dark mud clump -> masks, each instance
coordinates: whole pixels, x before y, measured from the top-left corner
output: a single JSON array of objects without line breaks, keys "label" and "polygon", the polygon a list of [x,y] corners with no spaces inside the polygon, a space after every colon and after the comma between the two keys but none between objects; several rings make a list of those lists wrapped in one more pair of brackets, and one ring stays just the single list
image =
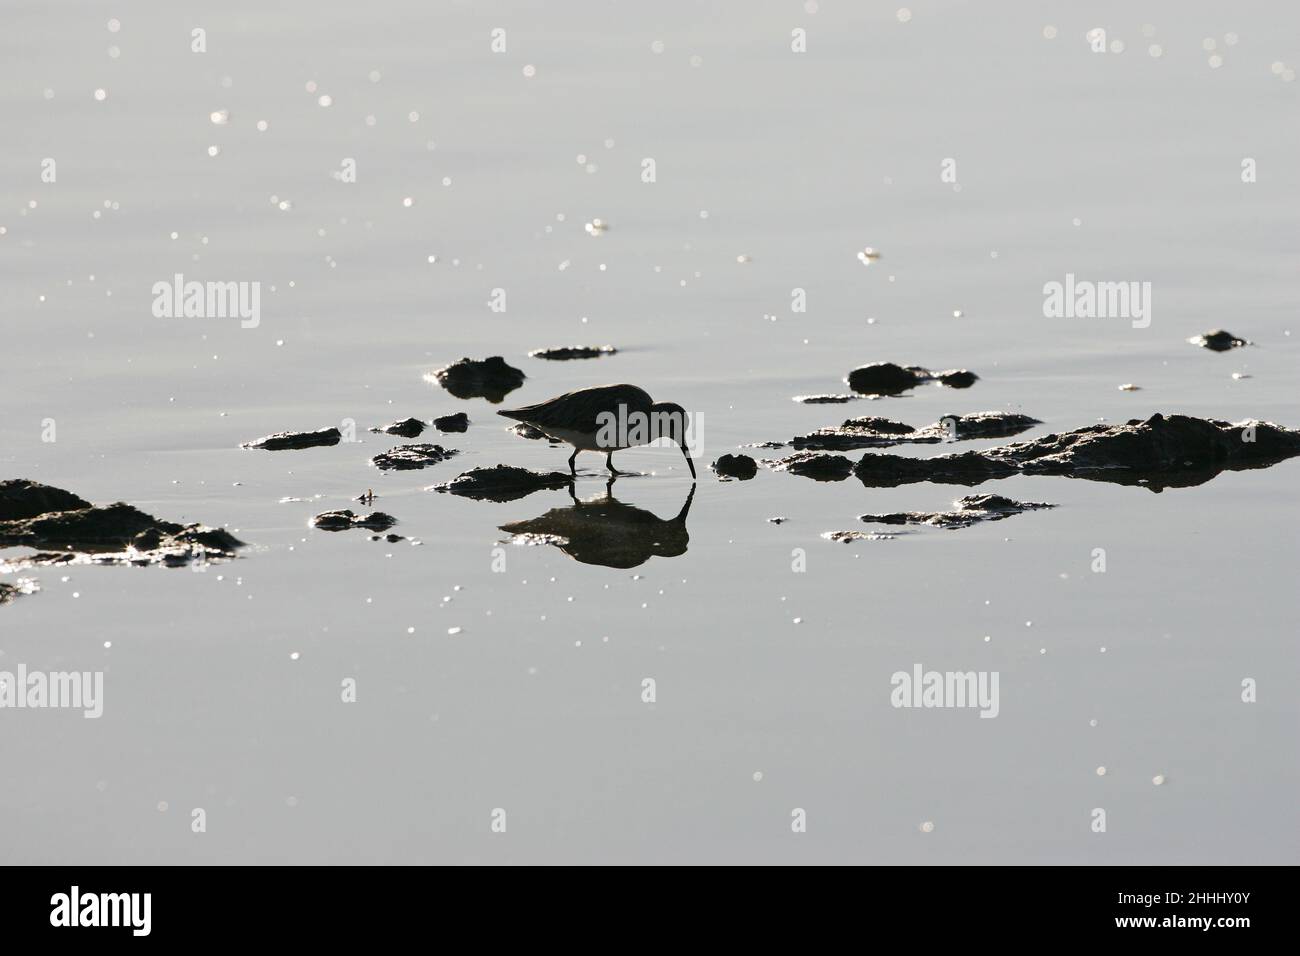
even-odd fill
[{"label": "dark mud clump", "polygon": [[67,491],[26,479],[13,479],[0,482],[0,520],[5,522],[37,517],[46,513],[82,509],[91,507],[89,502]]},{"label": "dark mud clump", "polygon": [[614,354],[619,350],[611,346],[585,346],[536,349],[528,353],[529,357],[557,361],[596,358]]},{"label": "dark mud clump", "polygon": [[807,435],[794,437],[789,444],[800,450],[846,450],[871,447],[884,447],[909,443],[932,443],[979,438],[1006,437],[1020,433],[1042,422],[1018,413],[982,412],[964,416],[946,416],[938,422],[920,429],[879,417],[866,417],[846,420],[841,426],[820,429]]},{"label": "dark mud clump", "polygon": [[383,512],[373,512],[367,515],[359,515],[348,509],[317,514],[311,521],[315,528],[327,531],[340,531],[360,528],[375,531],[386,531],[398,522],[395,518]]},{"label": "dark mud clump", "polygon": [[778,471],[787,471],[793,474],[821,481],[842,481],[852,473],[854,466],[852,461],[845,456],[811,452],[800,452],[785,458],[763,461],[766,466]]},{"label": "dark mud clump", "polygon": [[712,464],[712,468],[719,477],[725,480],[729,479],[746,480],[754,478],[757,473],[757,466],[755,460],[747,455],[741,455],[723,454]]},{"label": "dark mud clump", "polygon": [[981,522],[1000,520],[1026,511],[1053,508],[1052,504],[1028,502],[1018,502],[1002,495],[969,495],[954,502],[956,510],[944,512],[910,512],[859,516],[861,521],[893,525],[917,524],[949,529],[965,528]]},{"label": "dark mud clump", "polygon": [[432,490],[476,499],[503,502],[515,500],[541,490],[551,490],[567,487],[571,481],[570,475],[557,472],[540,473],[519,467],[499,464],[495,466],[474,468],[447,482],[433,486]]},{"label": "dark mud clump", "polygon": [[433,425],[439,431],[445,433],[462,433],[468,431],[469,421],[466,412],[459,412],[450,415],[434,418]]},{"label": "dark mud clump", "polygon": [[971,386],[979,377],[965,369],[934,372],[924,368],[913,366],[903,367],[889,361],[865,365],[851,371],[845,381],[856,393],[876,395],[895,395],[920,385],[935,382],[954,388],[966,388]]},{"label": "dark mud clump", "polygon": [[1188,341],[1193,344],[1214,351],[1222,352],[1252,344],[1248,341],[1222,329],[1218,329],[1192,337]]},{"label": "dark mud clump", "polygon": [[881,487],[923,481],[972,485],[1013,474],[1055,475],[1145,486],[1157,492],[1166,487],[1191,487],[1208,481],[1223,471],[1264,467],[1300,454],[1300,432],[1257,420],[1238,424],[1179,415],[1155,415],[1145,421],[1134,419],[1122,425],[1094,425],[1021,443],[999,446],[982,453],[971,452],[928,459],[913,459],[866,453],[853,473],[868,486]]},{"label": "dark mud clump", "polygon": [[248,449],[279,450],[293,450],[319,446],[330,446],[338,444],[342,437],[338,428],[333,427],[314,431],[300,432],[282,432],[273,434],[242,444],[241,447]]},{"label": "dark mud clump", "polygon": [[370,463],[382,470],[416,470],[440,463],[458,454],[457,450],[444,448],[440,445],[424,443],[397,446],[373,458]]},{"label": "dark mud clump", "polygon": [[411,438],[419,437],[426,427],[426,423],[419,419],[409,418],[404,420],[396,421],[384,426],[378,426],[370,428],[370,432],[380,433],[402,437]]},{"label": "dark mud clump", "polygon": [[[19,558],[9,563],[24,566],[88,562],[115,564],[184,564],[194,560],[232,558],[243,543],[225,530],[196,524],[184,525],[159,519],[121,502],[101,507],[91,505],[67,492],[34,482],[15,481],[2,483],[6,514],[26,513],[24,517],[0,520],[0,547],[24,546],[42,550],[38,553]],[[31,514],[41,501],[81,505],[77,507]]]},{"label": "dark mud clump", "polygon": [[962,389],[971,387],[979,378],[976,374],[964,369],[958,369],[932,373],[932,377],[942,385],[951,388]]},{"label": "dark mud clump", "polygon": [[493,403],[500,403],[507,394],[522,385],[526,377],[524,372],[507,364],[501,356],[494,356],[481,361],[464,358],[432,373],[433,379],[454,396],[461,399],[484,398]]},{"label": "dark mud clump", "polygon": [[794,396],[793,401],[806,404],[842,404],[861,399],[863,396],[846,394],[818,394],[812,395]]}]

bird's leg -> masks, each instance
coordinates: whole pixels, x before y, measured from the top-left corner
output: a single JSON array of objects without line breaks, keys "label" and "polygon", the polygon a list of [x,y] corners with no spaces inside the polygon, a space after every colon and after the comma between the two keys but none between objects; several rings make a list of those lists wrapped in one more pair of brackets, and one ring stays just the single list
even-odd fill
[{"label": "bird's leg", "polygon": [[612,449],[607,454],[607,468],[611,475],[617,476],[621,473],[613,466],[612,459]]},{"label": "bird's leg", "polygon": [[576,458],[578,453],[578,449],[575,449],[569,460],[570,471],[572,476],[576,476]]}]

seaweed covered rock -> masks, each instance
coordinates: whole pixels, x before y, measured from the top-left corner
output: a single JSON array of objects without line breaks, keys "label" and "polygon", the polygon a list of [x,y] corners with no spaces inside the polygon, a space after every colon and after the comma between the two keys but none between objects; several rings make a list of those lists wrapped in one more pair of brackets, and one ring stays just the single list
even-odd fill
[{"label": "seaweed covered rock", "polygon": [[458,454],[457,450],[444,448],[438,444],[417,443],[397,446],[371,459],[371,464],[382,470],[417,470],[442,462]]},{"label": "seaweed covered rock", "polygon": [[349,509],[320,513],[312,519],[312,524],[320,530],[337,531],[356,529],[360,528],[375,531],[385,531],[398,523],[395,518],[383,512],[375,512],[365,515],[356,514]]},{"label": "seaweed covered rock", "polygon": [[370,432],[380,433],[409,438],[419,437],[427,425],[421,420],[414,417],[397,421],[384,426],[371,427]]},{"label": "seaweed covered rock", "polygon": [[501,356],[495,356],[482,360],[474,360],[467,357],[431,373],[432,379],[457,398],[466,399],[482,397],[493,403],[499,403],[510,392],[522,385],[526,377],[522,371],[507,364]]},{"label": "seaweed covered rock", "polygon": [[0,480],[0,522],[32,518],[51,512],[65,511],[92,507],[89,502],[67,491],[27,479]]},{"label": "seaweed covered rock", "polygon": [[1188,487],[1206,482],[1223,471],[1263,467],[1300,454],[1300,432],[1257,420],[1236,424],[1187,416],[1155,414],[1145,421],[1135,419],[1121,425],[1099,424],[1019,443],[1000,446],[985,451],[918,459],[867,453],[855,467],[854,474],[868,486],[883,487],[920,481],[974,485],[983,481],[1018,473],[1058,475],[1128,484],[1142,484],[1156,492],[1165,487]]},{"label": "seaweed covered rock", "polygon": [[438,431],[445,433],[462,433],[468,431],[469,421],[466,412],[458,412],[450,415],[435,418],[433,424]]},{"label": "seaweed covered rock", "polygon": [[[97,507],[70,493],[34,482],[18,483],[6,482],[10,504],[7,513],[24,512],[25,516],[0,521],[0,547],[25,546],[43,551],[5,562],[22,566],[65,563],[92,559],[100,563],[145,564],[182,564],[194,560],[232,557],[243,543],[225,530],[196,524],[184,525],[159,519],[123,502]],[[52,504],[56,510],[31,514],[40,499]],[[64,503],[76,506],[58,511]]]},{"label": "seaweed covered rock", "polygon": [[819,429],[811,433],[793,438],[790,443],[797,450],[833,450],[837,451],[912,443],[932,443],[980,438],[1007,437],[1027,430],[1042,422],[1022,414],[990,411],[958,416],[946,416],[938,422],[920,429],[879,417],[868,417],[849,419],[839,426]]},{"label": "seaweed covered rock", "polygon": [[852,473],[854,466],[852,461],[845,456],[812,452],[800,452],[782,459],[764,460],[764,465],[776,471],[783,471],[820,481],[837,481],[844,480]]}]

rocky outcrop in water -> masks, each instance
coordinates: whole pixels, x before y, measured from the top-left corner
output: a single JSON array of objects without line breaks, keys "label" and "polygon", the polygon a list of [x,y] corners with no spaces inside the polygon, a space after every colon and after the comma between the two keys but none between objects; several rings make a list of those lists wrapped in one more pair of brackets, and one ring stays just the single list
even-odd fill
[{"label": "rocky outcrop in water", "polygon": [[741,455],[723,454],[711,465],[714,472],[722,479],[750,480],[757,475],[757,466],[755,460],[747,455]]},{"label": "rocky outcrop in water", "polygon": [[70,492],[34,481],[23,479],[0,480],[0,522],[9,522],[22,519],[33,518],[52,512],[82,509],[92,507],[89,502]]},{"label": "rocky outcrop in water", "polygon": [[1192,344],[1214,351],[1228,351],[1232,349],[1252,344],[1248,341],[1222,329],[1218,329],[1192,337],[1188,341]]},{"label": "rocky outcrop in water", "polygon": [[986,494],[967,496],[953,502],[956,510],[944,512],[910,512],[883,514],[865,514],[859,517],[863,522],[896,525],[917,524],[949,529],[965,528],[981,522],[1000,520],[1026,511],[1053,508],[1052,504],[1029,502],[1019,502],[1000,495]]},{"label": "rocky outcrop in water", "polygon": [[421,420],[413,417],[403,420],[399,420],[384,426],[376,426],[369,429],[372,433],[380,433],[402,437],[411,438],[419,437],[427,425]]},{"label": "rocky outcrop in water", "polygon": [[[194,560],[232,558],[243,543],[223,529],[194,524],[186,525],[161,520],[123,502],[96,507],[68,492],[27,480],[0,481],[0,515],[11,516],[0,520],[0,547],[25,546],[43,550],[5,562],[16,567],[89,561],[118,564],[184,564]],[[51,505],[55,510],[37,511]]]},{"label": "rocky outcrop in water", "polygon": [[1023,414],[990,411],[958,416],[946,416],[938,422],[920,429],[879,417],[865,417],[846,420],[841,426],[824,428],[791,440],[791,446],[799,450],[848,450],[871,447],[884,447],[909,443],[934,443],[981,438],[1008,437],[1030,429],[1041,422]]},{"label": "rocky outcrop in water", "polygon": [[438,444],[418,443],[397,446],[371,459],[371,464],[382,470],[417,470],[442,462],[458,454],[457,450],[444,448]]},{"label": "rocky outcrop in water", "polygon": [[1157,492],[1166,487],[1188,487],[1206,482],[1223,471],[1263,467],[1300,454],[1300,431],[1256,421],[1235,424],[1180,415],[1155,415],[1145,421],[1134,419],[1122,425],[1100,424],[987,450],[922,459],[866,453],[853,472],[867,486],[886,487],[920,481],[974,485],[990,479],[1018,474],[1058,475],[1128,484],[1141,484]]},{"label": "rocky outcrop in water", "polygon": [[468,431],[469,421],[466,412],[458,412],[450,415],[435,418],[433,424],[438,431],[445,433],[462,433]]},{"label": "rocky outcrop in water", "polygon": [[383,512],[373,512],[367,515],[356,514],[349,509],[320,513],[312,519],[312,524],[320,530],[333,531],[340,531],[360,528],[375,531],[386,531],[398,522],[395,518]]},{"label": "rocky outcrop in water", "polygon": [[433,486],[431,490],[482,500],[504,502],[519,499],[540,490],[552,490],[570,486],[571,479],[569,475],[557,472],[542,473],[519,467],[499,464],[494,466],[483,466],[472,469],[447,482]]},{"label": "rocky outcrop in water", "polygon": [[507,394],[522,385],[526,377],[522,371],[507,364],[501,356],[494,356],[483,360],[465,358],[431,373],[433,379],[454,396],[461,399],[484,398],[493,403],[500,403]]},{"label": "rocky outcrop in water", "polygon": [[529,357],[542,359],[559,361],[596,358],[615,354],[618,350],[611,346],[587,346],[546,348],[533,350],[528,353]]},{"label": "rocky outcrop in water", "polygon": [[820,481],[842,481],[851,474],[854,466],[852,460],[840,455],[810,452],[800,452],[785,458],[764,460],[763,464],[773,470],[782,471]]},{"label": "rocky outcrop in water", "polygon": [[862,394],[895,395],[920,385],[935,382],[954,388],[968,388],[978,380],[978,376],[968,370],[957,369],[940,372],[933,372],[925,368],[914,366],[903,367],[891,362],[880,362],[858,367],[849,373],[845,381],[854,391]]},{"label": "rocky outcrop in water", "polygon": [[314,431],[298,432],[282,432],[273,434],[242,444],[241,448],[250,449],[275,450],[294,450],[320,446],[331,446],[339,443],[342,437],[338,428],[333,427]]}]

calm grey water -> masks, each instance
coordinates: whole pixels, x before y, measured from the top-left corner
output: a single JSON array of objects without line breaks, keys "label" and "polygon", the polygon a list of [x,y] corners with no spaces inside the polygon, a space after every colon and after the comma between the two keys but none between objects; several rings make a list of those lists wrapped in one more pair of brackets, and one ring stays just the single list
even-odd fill
[{"label": "calm grey water", "polygon": [[[102,503],[124,499],[162,518],[226,525],[251,545],[237,562],[191,570],[81,567],[24,572],[43,589],[0,609],[0,669],[104,671],[104,713],[0,711],[4,863],[703,863],[1296,863],[1297,460],[1167,492],[1050,477],[1009,479],[980,488],[1060,507],[966,530],[913,529],[892,539],[833,545],[821,533],[861,527],[860,513],[944,508],[963,489],[925,484],[877,490],[762,471],[754,481],[719,483],[706,467],[719,454],[872,413],[923,426],[947,414],[1018,409],[1045,422],[1026,437],[1161,411],[1298,426],[1297,217],[1300,13],[1279,3],[1236,11],[1215,3],[913,3],[905,23],[894,5],[510,3],[59,4],[9,0],[0,37],[0,322],[5,414],[0,419],[0,477],[33,477]],[[479,463],[562,469],[567,451],[514,437],[486,400],[458,401],[422,376],[458,357],[500,354],[530,376],[506,406],[601,382],[632,382],[701,416],[704,442],[685,553],[621,569],[577,562],[555,548],[507,545],[498,526],[572,503],[562,490],[495,505],[425,490]],[[836,406],[795,404],[792,395],[839,391],[851,367],[883,360],[978,372],[973,389],[919,388],[904,398]],[[914,667],[1000,673],[1000,714],[891,707],[891,674]],[[1043,287],[1066,276],[1152,283],[1152,321],[1044,318]],[[259,327],[230,318],[154,318],[151,285],[173,277],[262,283]],[[380,475],[367,459],[397,443],[364,427],[463,410],[472,428],[439,440],[463,454],[430,470]],[[692,487],[679,454],[651,447],[620,453],[616,499],[671,519]],[[310,530],[308,519],[370,488],[420,546]],[[325,427],[351,419],[362,443],[276,454],[237,447],[271,431]],[[606,343],[624,351],[594,362],[547,363],[525,355],[540,346]],[[1258,346],[1215,355],[1184,340],[1221,325]],[[605,493],[597,456],[585,455],[579,497]],[[1097,26],[1123,51],[1093,53],[1084,34]],[[206,29],[207,53],[190,52],[193,28]],[[334,177],[350,157],[356,183]]]}]

